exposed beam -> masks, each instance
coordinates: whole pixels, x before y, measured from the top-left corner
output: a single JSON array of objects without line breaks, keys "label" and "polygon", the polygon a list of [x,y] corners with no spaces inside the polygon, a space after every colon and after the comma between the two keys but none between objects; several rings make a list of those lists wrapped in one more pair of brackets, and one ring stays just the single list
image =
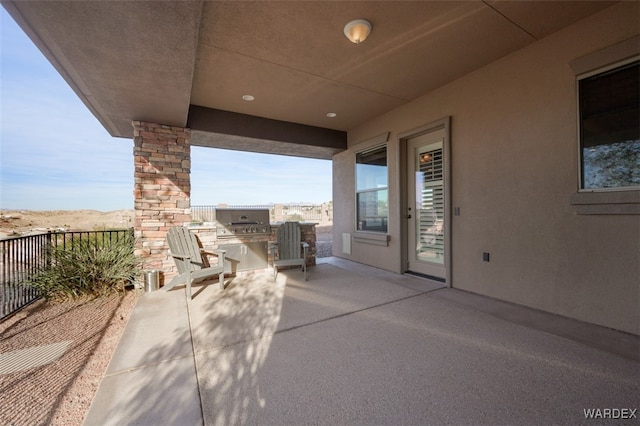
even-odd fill
[{"label": "exposed beam", "polygon": [[191,105],[189,111],[187,125],[192,131],[192,145],[199,146],[275,154],[324,159],[331,159],[334,154],[343,151],[347,148],[347,133],[342,131],[293,123],[215,109]]}]

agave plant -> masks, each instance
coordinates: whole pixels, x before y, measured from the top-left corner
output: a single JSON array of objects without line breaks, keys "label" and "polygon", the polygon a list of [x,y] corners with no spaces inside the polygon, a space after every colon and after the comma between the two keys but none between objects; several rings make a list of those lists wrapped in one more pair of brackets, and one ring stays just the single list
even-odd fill
[{"label": "agave plant", "polygon": [[50,265],[30,280],[30,285],[38,289],[44,297],[52,299],[65,299],[86,296],[98,297],[112,292],[123,291],[125,286],[140,272],[140,261],[134,254],[134,237],[128,236],[114,240],[95,238],[78,241],[70,246],[55,246],[50,248],[49,253]]}]

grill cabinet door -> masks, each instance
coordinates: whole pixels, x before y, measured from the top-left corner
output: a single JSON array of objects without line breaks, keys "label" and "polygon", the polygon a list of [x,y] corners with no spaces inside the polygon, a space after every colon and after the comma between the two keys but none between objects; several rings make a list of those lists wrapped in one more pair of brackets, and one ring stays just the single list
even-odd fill
[{"label": "grill cabinet door", "polygon": [[225,258],[225,273],[230,274],[243,271],[267,268],[267,241],[259,242],[236,243],[220,245],[219,248],[226,251]]}]

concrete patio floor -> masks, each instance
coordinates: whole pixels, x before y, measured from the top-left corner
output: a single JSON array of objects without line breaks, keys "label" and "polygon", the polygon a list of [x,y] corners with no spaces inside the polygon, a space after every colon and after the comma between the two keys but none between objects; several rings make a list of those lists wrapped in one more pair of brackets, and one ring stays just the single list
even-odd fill
[{"label": "concrete patio floor", "polygon": [[186,303],[183,289],[145,293],[138,301],[85,420],[86,425],[315,424],[351,425],[406,424],[590,424],[620,420],[585,419],[585,409],[638,409],[640,404],[640,350],[638,337],[447,288],[440,283],[406,275],[399,275],[335,258],[325,258],[309,271],[309,280],[305,282],[299,269],[281,272],[274,283],[271,272],[229,278],[224,293],[216,285],[196,285],[193,301]]}]

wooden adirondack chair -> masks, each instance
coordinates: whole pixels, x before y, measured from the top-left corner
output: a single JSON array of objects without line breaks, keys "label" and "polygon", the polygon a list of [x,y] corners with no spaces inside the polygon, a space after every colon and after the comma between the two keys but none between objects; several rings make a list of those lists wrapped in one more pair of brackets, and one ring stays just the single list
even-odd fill
[{"label": "wooden adirondack chair", "polygon": [[[167,237],[170,253],[174,260],[179,273],[164,288],[166,292],[178,284],[186,283],[186,295],[189,300],[192,300],[191,289],[192,284],[213,276],[218,274],[220,289],[224,290],[224,262],[225,252],[222,250],[206,251],[201,248],[196,236],[186,228],[182,227],[174,227],[169,229]],[[214,255],[218,256],[218,261],[216,265],[211,266],[208,261],[207,256]]]},{"label": "wooden adirondack chair", "polygon": [[[301,266],[304,273],[304,279],[307,280],[307,275],[306,258],[309,245],[305,242],[301,242],[301,230],[298,222],[285,222],[278,228],[277,235],[277,243],[272,246],[272,254],[274,274],[274,280],[278,272],[278,267],[297,266]],[[278,248],[278,258],[276,261],[275,249],[276,245]],[[301,258],[301,246],[303,250],[303,255]]]}]

